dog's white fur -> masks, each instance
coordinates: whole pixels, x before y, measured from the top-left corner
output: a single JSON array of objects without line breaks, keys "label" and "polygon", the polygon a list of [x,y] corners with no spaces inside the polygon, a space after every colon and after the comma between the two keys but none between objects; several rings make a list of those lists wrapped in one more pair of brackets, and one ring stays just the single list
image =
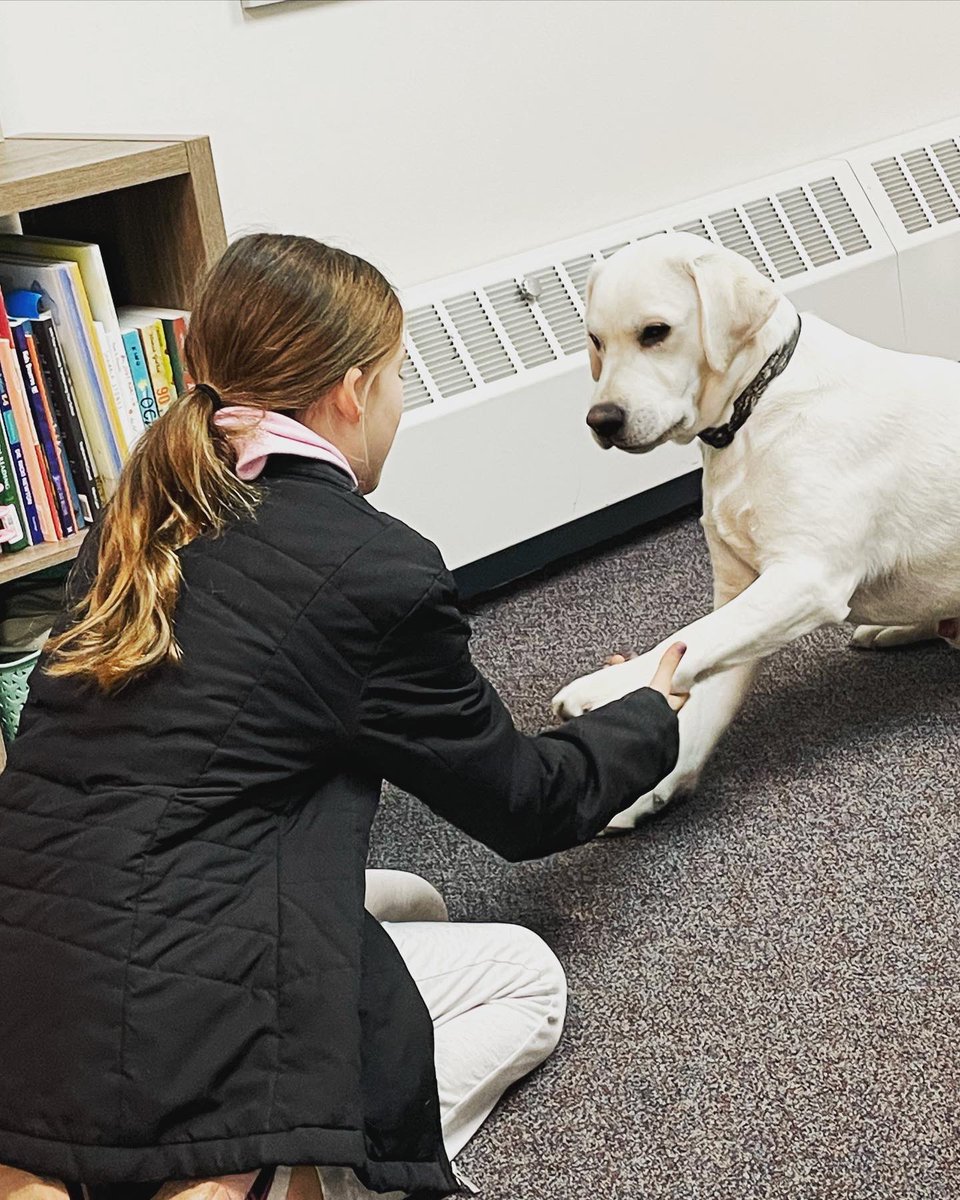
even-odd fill
[{"label": "dog's white fur", "polygon": [[[749,688],[758,660],[822,624],[857,621],[854,643],[862,647],[894,645],[937,636],[939,622],[960,616],[960,365],[948,360],[888,351],[854,337],[806,313],[791,363],[766,389],[731,445],[719,450],[704,445],[704,529],[714,572],[714,612],[684,628],[644,655],[575,680],[554,697],[554,710],[570,718],[648,684],[664,649],[679,640],[689,647],[675,677],[674,691],[691,693],[680,715],[680,758],[672,774],[612,823],[624,828],[695,785],[706,760]],[[797,311],[745,258],[688,234],[666,234],[629,246],[595,268],[588,287],[586,327],[602,348],[589,347],[596,388],[592,404],[616,403],[627,415],[619,435],[600,444],[642,453],[667,440],[689,443],[701,430],[728,421],[734,400],[797,326]],[[672,327],[659,345],[640,346],[639,333],[654,323]]]}]

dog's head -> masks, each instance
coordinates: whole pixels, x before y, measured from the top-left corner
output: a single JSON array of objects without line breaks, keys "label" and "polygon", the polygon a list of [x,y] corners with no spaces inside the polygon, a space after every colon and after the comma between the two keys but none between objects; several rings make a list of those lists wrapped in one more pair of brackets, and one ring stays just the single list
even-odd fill
[{"label": "dog's head", "polygon": [[691,234],[673,233],[654,236],[629,246],[594,267],[586,286],[586,322],[592,375],[597,384],[587,419],[597,441],[606,448],[613,446],[632,452],[646,452],[668,440],[689,443],[699,431],[716,424],[731,394],[723,382],[738,355],[747,348],[782,299],[775,287],[742,256]]}]

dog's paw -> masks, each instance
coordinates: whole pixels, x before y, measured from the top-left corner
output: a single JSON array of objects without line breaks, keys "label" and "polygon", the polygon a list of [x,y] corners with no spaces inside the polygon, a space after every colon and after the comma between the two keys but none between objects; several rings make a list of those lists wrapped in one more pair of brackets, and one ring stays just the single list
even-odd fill
[{"label": "dog's paw", "polygon": [[697,788],[699,781],[699,771],[691,768],[682,768],[660,782],[655,788],[638,799],[634,804],[611,819],[602,832],[606,836],[618,836],[633,831],[641,821],[660,812],[673,802],[689,797]]},{"label": "dog's paw", "polygon": [[850,646],[859,649],[870,649],[879,648],[878,639],[887,627],[876,625],[860,625],[854,631],[850,640]]},{"label": "dog's paw", "polygon": [[601,833],[605,836],[621,836],[634,830],[641,820],[657,813],[667,806],[672,799],[672,795],[660,793],[655,789],[640,798],[627,809],[613,817]]},{"label": "dog's paw", "polygon": [[555,714],[564,719],[569,719],[601,707],[649,684],[655,673],[660,657],[656,652],[647,652],[620,663],[607,666],[600,670],[580,677],[564,687],[553,698],[552,707]]},{"label": "dog's paw", "polygon": [[609,703],[625,695],[631,690],[631,686],[624,686],[620,674],[623,664],[580,677],[564,687],[552,698],[552,708],[555,714],[564,719],[570,719]]},{"label": "dog's paw", "polygon": [[859,649],[882,649],[911,644],[931,639],[936,636],[936,630],[928,624],[919,624],[915,625],[861,625],[856,628],[851,638],[850,645]]}]

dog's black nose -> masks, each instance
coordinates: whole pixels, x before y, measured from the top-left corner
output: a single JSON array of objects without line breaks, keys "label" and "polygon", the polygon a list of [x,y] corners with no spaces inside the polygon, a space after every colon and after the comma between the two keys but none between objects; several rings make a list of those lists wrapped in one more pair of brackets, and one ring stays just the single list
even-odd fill
[{"label": "dog's black nose", "polygon": [[602,437],[613,438],[620,432],[624,424],[626,415],[623,409],[616,404],[607,402],[593,405],[587,414],[586,421],[589,427]]}]

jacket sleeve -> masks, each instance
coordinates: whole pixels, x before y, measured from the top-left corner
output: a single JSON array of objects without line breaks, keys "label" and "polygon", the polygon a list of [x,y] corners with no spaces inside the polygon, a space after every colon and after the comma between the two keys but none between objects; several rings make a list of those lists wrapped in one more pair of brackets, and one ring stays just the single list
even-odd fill
[{"label": "jacket sleeve", "polygon": [[537,737],[520,734],[494,688],[474,667],[469,652],[470,627],[458,608],[454,582],[446,570],[440,571],[410,610],[383,636],[361,692],[357,730],[362,759],[393,783],[424,801],[431,809],[511,862],[543,856],[591,840],[613,816],[653,787],[675,767],[678,751],[678,719],[663,696],[647,687]]}]

